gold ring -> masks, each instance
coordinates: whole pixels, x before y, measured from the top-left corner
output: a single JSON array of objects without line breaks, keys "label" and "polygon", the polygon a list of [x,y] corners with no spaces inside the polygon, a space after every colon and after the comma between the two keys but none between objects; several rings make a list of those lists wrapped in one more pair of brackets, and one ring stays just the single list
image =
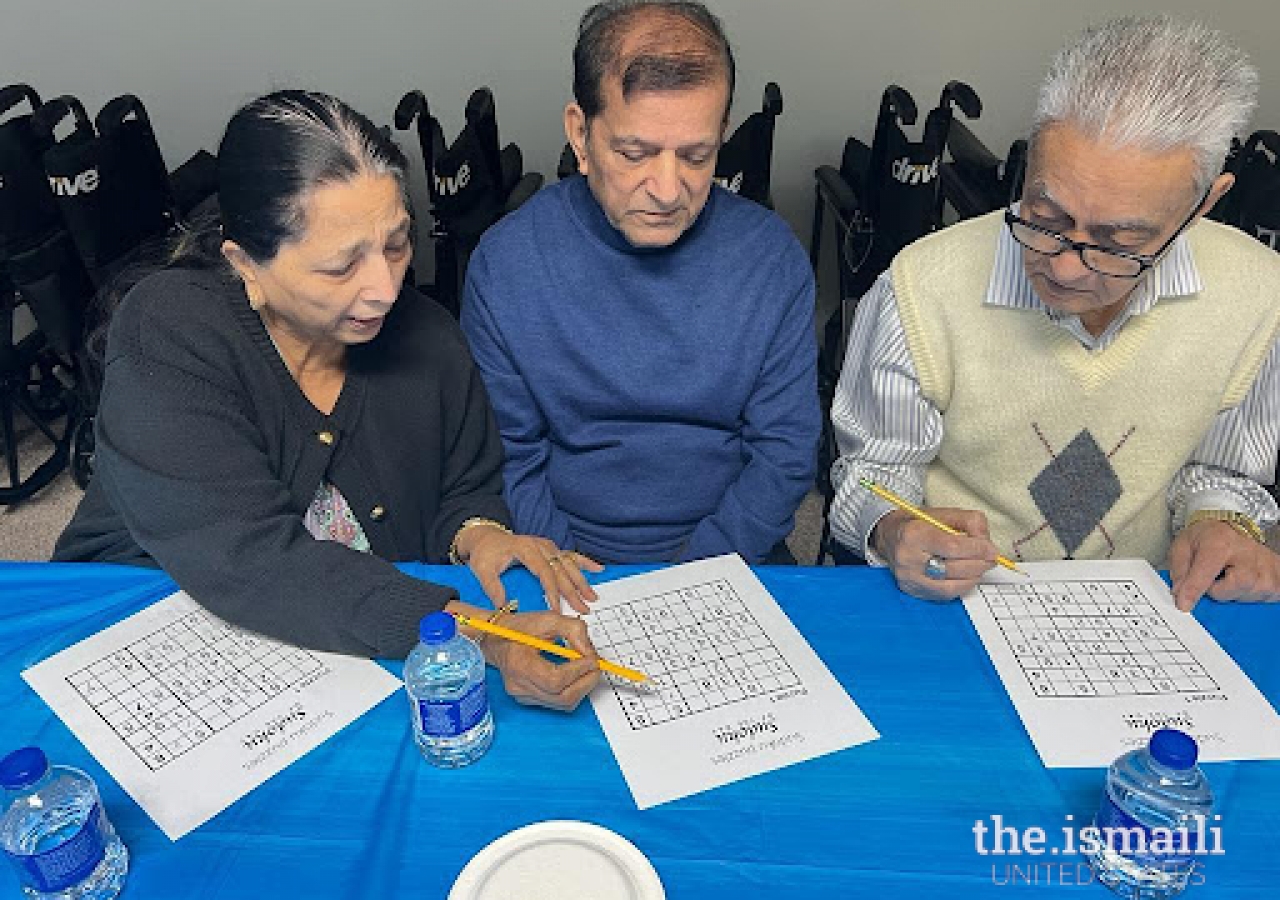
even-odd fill
[{"label": "gold ring", "polygon": [[561,561],[559,555],[554,555],[547,558],[548,564],[553,566],[558,565]]}]

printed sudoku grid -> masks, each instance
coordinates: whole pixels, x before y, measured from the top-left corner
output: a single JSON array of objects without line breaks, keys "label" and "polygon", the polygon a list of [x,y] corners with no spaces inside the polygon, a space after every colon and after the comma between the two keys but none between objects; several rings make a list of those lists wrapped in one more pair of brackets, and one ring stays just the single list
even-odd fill
[{"label": "printed sudoku grid", "polygon": [[228,625],[198,610],[72,673],[66,680],[147,766],[154,771],[223,730],[325,665],[310,653]]},{"label": "printed sudoku grid", "polygon": [[1217,685],[1136,584],[1126,580],[1101,580],[1093,581],[979,585],[979,591],[1003,633],[1035,695],[1043,697],[1082,697],[1163,694],[1217,690]]},{"label": "printed sudoku grid", "polygon": [[727,581],[717,580],[593,611],[587,619],[592,640],[601,655],[630,668],[641,669],[650,679],[643,689],[615,676],[607,676],[613,691],[633,731],[797,685],[800,680]]}]

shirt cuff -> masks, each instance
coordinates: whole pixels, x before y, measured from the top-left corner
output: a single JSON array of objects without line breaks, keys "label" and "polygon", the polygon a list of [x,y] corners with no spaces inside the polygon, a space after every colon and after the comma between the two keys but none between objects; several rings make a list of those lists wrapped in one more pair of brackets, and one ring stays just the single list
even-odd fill
[{"label": "shirt cuff", "polygon": [[860,532],[864,535],[863,548],[863,557],[870,566],[883,568],[889,565],[888,561],[875,552],[872,545],[872,535],[877,524],[896,507],[877,497],[874,503],[869,503],[866,509],[864,509],[862,518],[870,524]]},{"label": "shirt cuff", "polygon": [[860,485],[861,478],[872,481],[912,503],[919,505],[923,502],[922,478],[911,471],[903,472],[877,466],[862,466],[843,456],[832,466],[832,477],[838,488],[829,516],[833,536],[852,552],[857,553],[870,565],[884,567],[890,564],[872,549],[871,542],[872,531],[883,517],[898,507]]},{"label": "shirt cuff", "polygon": [[1235,492],[1209,488],[1196,491],[1187,496],[1180,512],[1172,523],[1172,529],[1174,533],[1181,530],[1187,518],[1193,513],[1200,510],[1220,510],[1240,513],[1255,521],[1264,531],[1276,525],[1274,509],[1259,508],[1257,504],[1252,504]]}]

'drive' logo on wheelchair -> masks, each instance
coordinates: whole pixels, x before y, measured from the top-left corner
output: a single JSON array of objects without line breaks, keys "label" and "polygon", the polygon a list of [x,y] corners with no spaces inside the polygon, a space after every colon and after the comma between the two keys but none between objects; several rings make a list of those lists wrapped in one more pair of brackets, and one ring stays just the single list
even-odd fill
[{"label": "'drive' logo on wheelchair", "polygon": [[451,196],[456,194],[467,186],[470,180],[470,168],[468,163],[463,163],[455,175],[442,177],[432,169],[432,177],[437,194]]},{"label": "'drive' logo on wheelchair", "polygon": [[97,189],[100,184],[99,170],[95,167],[86,170],[73,177],[65,176],[50,176],[48,180],[51,188],[56,196],[73,196],[90,193]]},{"label": "'drive' logo on wheelchair", "polygon": [[892,177],[902,183],[907,184],[926,184],[937,177],[939,162],[937,158],[926,164],[912,164],[908,156],[893,161],[891,171]]},{"label": "'drive' logo on wheelchair", "polygon": [[713,181],[723,188],[735,194],[740,193],[744,178],[744,172],[740,171],[731,177],[721,177],[713,178]]}]

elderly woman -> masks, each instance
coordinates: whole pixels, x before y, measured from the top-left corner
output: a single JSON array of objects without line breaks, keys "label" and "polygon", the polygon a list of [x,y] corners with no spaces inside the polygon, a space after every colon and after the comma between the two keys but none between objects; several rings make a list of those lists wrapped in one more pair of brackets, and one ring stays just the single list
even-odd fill
[{"label": "elderly woman", "polygon": [[[562,598],[582,612],[593,595],[579,568],[596,565],[541,538],[512,534],[501,491],[502,450],[486,395],[456,324],[439,306],[403,284],[412,249],[405,157],[372,123],[331,96],[287,90],[253,101],[232,117],[218,153],[221,229],[185,239],[162,269],[138,282],[112,313],[97,431],[96,476],[55,551],[55,560],[159,565],[202,605],[232,623],[306,647],[357,655],[400,658],[414,645],[421,616],[442,609],[484,616],[446,588],[406,576],[392,560],[455,561],[469,565],[496,606],[505,600],[499,574],[517,562],[537,576],[554,609]],[[581,622],[552,612],[511,614],[503,623],[549,639],[563,638],[585,658],[556,666],[525,646],[490,639],[482,643],[488,660],[501,669],[508,692],[523,702],[572,709],[597,681],[596,656]]]}]

